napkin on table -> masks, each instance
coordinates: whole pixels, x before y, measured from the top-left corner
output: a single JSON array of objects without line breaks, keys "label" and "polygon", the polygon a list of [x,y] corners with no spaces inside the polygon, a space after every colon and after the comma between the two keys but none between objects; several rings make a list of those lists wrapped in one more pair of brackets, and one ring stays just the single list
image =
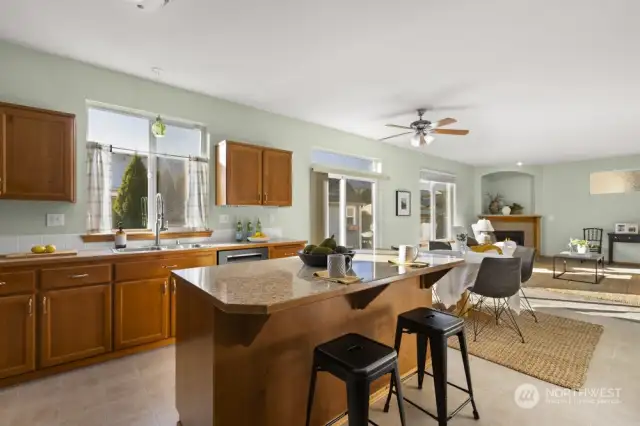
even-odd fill
[{"label": "napkin on table", "polygon": [[327,270],[322,271],[314,272],[314,276],[322,279],[343,284],[351,284],[356,283],[361,281],[360,277],[356,276],[348,276],[337,278],[329,277],[329,274]]},{"label": "napkin on table", "polygon": [[426,267],[430,266],[429,263],[416,261],[414,262],[409,262],[403,263],[396,259],[393,259],[388,261],[390,263],[397,266],[406,266],[418,268]]}]

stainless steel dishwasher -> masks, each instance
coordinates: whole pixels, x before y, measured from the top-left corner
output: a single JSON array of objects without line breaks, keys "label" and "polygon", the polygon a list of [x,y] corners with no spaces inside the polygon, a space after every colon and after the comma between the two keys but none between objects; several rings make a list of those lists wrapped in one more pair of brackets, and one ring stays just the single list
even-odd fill
[{"label": "stainless steel dishwasher", "polygon": [[251,248],[249,249],[228,250],[218,251],[217,258],[217,264],[219,265],[253,261],[268,259],[268,248]]}]

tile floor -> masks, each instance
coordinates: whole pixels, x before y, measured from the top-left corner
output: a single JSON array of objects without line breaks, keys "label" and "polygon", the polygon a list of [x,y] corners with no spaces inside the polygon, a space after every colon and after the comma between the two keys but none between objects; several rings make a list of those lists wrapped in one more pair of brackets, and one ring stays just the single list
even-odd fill
[{"label": "tile floor", "polygon": [[[558,294],[549,294],[554,300],[537,299],[532,301],[536,309],[553,314],[562,315],[603,324],[605,331],[594,355],[585,387],[594,390],[604,388],[620,388],[618,404],[608,398],[602,398],[600,405],[583,395],[571,399],[546,395],[556,387],[476,357],[471,357],[471,366],[480,420],[473,421],[469,406],[450,421],[450,425],[502,426],[555,425],[603,425],[628,426],[640,424],[640,371],[637,367],[640,356],[640,309],[587,301],[574,297],[557,298]],[[0,426],[175,426],[178,415],[173,407],[174,380],[173,348],[169,347],[0,391]],[[539,404],[530,409],[519,408],[514,401],[514,393],[517,387],[525,383],[536,386],[540,396]],[[378,401],[371,407],[371,418],[381,426],[400,425],[394,401],[390,413],[382,413],[383,401]],[[414,381],[404,385],[406,395],[434,411],[434,392],[427,385],[423,391],[416,390]],[[464,378],[459,352],[450,349],[449,376],[454,383],[463,384]],[[438,425],[435,421],[407,404],[407,425]],[[451,409],[464,399],[464,394],[450,387],[449,402]],[[536,297],[544,296],[540,289],[536,289]]]}]

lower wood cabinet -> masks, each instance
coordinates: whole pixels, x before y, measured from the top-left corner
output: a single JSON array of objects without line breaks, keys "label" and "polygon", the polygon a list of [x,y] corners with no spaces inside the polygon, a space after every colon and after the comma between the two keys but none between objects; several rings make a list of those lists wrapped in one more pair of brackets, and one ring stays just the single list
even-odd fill
[{"label": "lower wood cabinet", "polygon": [[115,330],[114,337],[116,350],[152,342],[168,338],[170,331],[170,299],[169,278],[124,282],[115,284]]},{"label": "lower wood cabinet", "polygon": [[170,308],[171,324],[171,328],[170,333],[171,337],[175,337],[176,333],[177,305],[177,284],[175,278],[171,276],[171,299]]},{"label": "lower wood cabinet", "polygon": [[292,257],[297,256],[297,252],[305,248],[303,245],[288,245],[286,246],[275,246],[269,248],[269,259],[276,259],[281,258]]},{"label": "lower wood cabinet", "polygon": [[110,284],[91,286],[41,292],[40,299],[40,352],[39,361],[40,367],[47,367],[102,354],[112,350],[112,297]]},{"label": "lower wood cabinet", "polygon": [[0,297],[0,379],[28,372],[35,370],[35,298],[34,294]]}]

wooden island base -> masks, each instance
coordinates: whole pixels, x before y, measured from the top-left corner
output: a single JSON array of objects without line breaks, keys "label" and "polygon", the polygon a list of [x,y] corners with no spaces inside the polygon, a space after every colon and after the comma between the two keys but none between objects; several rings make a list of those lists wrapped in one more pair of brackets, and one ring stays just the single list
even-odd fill
[{"label": "wooden island base", "polygon": [[[412,276],[389,284],[293,307],[266,315],[231,314],[223,312],[212,304],[210,295],[178,277],[176,369],[176,404],[180,417],[179,426],[291,426],[304,425],[313,351],[315,346],[349,332],[359,333],[393,347],[397,314],[417,307],[431,306],[431,290],[421,288],[421,276]],[[325,373],[319,373],[312,418],[312,426],[323,425],[346,410],[346,392],[344,383]],[[416,368],[416,350],[415,339],[405,337],[399,356],[401,373],[406,374]],[[388,385],[388,376],[373,383],[371,394]]]}]

